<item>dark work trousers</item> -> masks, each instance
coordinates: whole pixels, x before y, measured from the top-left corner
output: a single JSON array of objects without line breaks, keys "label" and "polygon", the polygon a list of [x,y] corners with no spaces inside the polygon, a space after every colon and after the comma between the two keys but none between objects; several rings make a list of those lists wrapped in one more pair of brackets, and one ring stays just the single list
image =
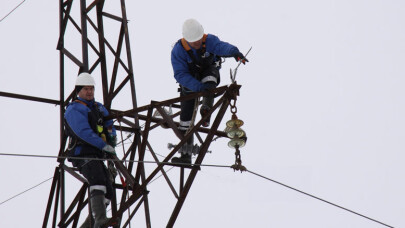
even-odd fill
[{"label": "dark work trousers", "polygon": [[[197,99],[189,99],[191,100],[182,101],[181,103],[180,124],[179,129],[182,130],[187,130],[190,126],[194,109],[195,107],[195,100]],[[200,77],[196,77],[201,79],[201,81],[209,87],[206,89],[211,89],[216,88],[220,81],[220,77],[219,70],[215,65],[211,65],[207,70],[203,71],[203,72]],[[189,90],[186,88],[181,86],[180,97],[185,96],[193,93],[193,91]]]},{"label": "dark work trousers", "polygon": [[97,186],[105,186],[106,188],[105,197],[111,201],[113,194],[113,190],[112,183],[110,179],[110,173],[102,160],[91,160],[98,157],[94,155],[86,155],[89,159],[72,160],[72,164],[79,169],[80,173],[86,178],[89,183],[90,188]]}]

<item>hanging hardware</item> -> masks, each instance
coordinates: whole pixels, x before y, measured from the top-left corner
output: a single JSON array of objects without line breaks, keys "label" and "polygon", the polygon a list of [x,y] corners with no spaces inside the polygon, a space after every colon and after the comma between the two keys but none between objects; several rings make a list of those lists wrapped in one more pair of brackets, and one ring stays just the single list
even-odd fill
[{"label": "hanging hardware", "polygon": [[247,138],[246,133],[241,127],[244,123],[240,118],[239,120],[236,114],[237,110],[236,103],[236,99],[233,99],[230,104],[230,108],[231,110],[232,116],[231,120],[227,121],[226,126],[225,132],[226,132],[228,137],[231,139],[228,143],[229,148],[235,148],[235,164],[230,167],[234,169],[234,171],[237,170],[242,172],[248,170],[242,164],[240,152],[239,148],[245,146]]}]

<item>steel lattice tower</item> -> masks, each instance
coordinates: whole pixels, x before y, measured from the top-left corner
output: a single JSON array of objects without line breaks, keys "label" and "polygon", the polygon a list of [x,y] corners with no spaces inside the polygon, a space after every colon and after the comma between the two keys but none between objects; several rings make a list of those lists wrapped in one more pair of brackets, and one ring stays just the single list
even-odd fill
[{"label": "steel lattice tower", "polygon": [[[125,0],[118,0],[113,3],[102,0],[87,1],[83,0],[59,0],[59,39],[56,47],[60,54],[60,100],[55,100],[18,94],[0,92],[0,96],[15,98],[52,104],[60,106],[60,147],[57,160],[59,164],[55,169],[54,175],[43,222],[43,227],[77,227],[79,218],[82,214],[87,215],[88,210],[84,210],[88,202],[88,182],[66,159],[67,136],[64,131],[64,124],[63,117],[66,106],[71,102],[75,95],[73,90],[65,97],[65,80],[74,81],[79,72],[88,71],[95,77],[101,77],[103,101],[106,108],[110,110],[111,115],[107,118],[115,119],[120,125],[115,125],[118,131],[133,133],[132,144],[126,149],[123,158],[115,157],[112,161],[125,181],[121,184],[114,183],[115,195],[111,203],[112,219],[120,218],[120,224],[115,227],[127,227],[134,215],[144,209],[146,227],[152,227],[151,210],[148,200],[148,185],[157,174],[162,174],[177,201],[166,227],[173,227],[184,202],[214,137],[226,137],[226,133],[217,130],[232,100],[236,100],[239,93],[240,86],[235,83],[212,90],[217,100],[210,112],[214,120],[210,129],[201,127],[204,117],[196,123],[184,137],[177,129],[178,123],[174,119],[179,116],[180,101],[190,99],[199,98],[205,93],[197,93],[179,98],[175,98],[159,102],[153,101],[148,105],[138,107],[136,96],[129,35],[128,30]],[[194,134],[201,145],[197,158],[192,166],[175,167],[180,170],[179,180],[180,186],[176,189],[164,168],[172,165],[169,161],[187,141]],[[152,145],[149,141],[149,133],[154,130],[161,129],[163,125],[167,134],[175,134],[181,141],[173,147],[163,160],[159,160],[155,153]],[[117,101],[117,94],[128,89],[131,96],[131,108],[127,110],[112,110],[111,106]],[[69,201],[65,198],[67,185],[65,179],[66,175],[70,175],[81,183],[81,187],[73,199]],[[144,165],[145,153],[150,153],[155,161],[155,168],[150,172],[146,172]],[[104,23],[109,23],[108,27],[115,26],[119,32],[113,35],[111,31],[105,31]],[[76,31],[76,41],[77,47],[73,46],[72,36],[67,36],[67,31]],[[165,111],[165,107],[169,107],[178,111],[169,114]],[[106,4],[119,4],[114,8],[117,12],[106,7]],[[130,210],[131,214],[124,221],[122,215]],[[67,74],[72,68],[76,69],[75,74]],[[154,113],[159,113],[159,117],[155,117]],[[141,221],[132,221],[132,223],[141,223]],[[122,161],[133,161],[126,164]],[[105,33],[114,38],[107,37]],[[109,73],[108,68],[112,68]]]}]

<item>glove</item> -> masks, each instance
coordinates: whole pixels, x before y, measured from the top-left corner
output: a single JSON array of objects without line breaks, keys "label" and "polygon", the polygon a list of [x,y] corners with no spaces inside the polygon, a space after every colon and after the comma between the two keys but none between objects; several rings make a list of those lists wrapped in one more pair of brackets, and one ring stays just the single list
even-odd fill
[{"label": "glove", "polygon": [[113,163],[111,162],[109,162],[108,165],[108,169],[111,175],[110,174],[110,178],[111,182],[114,182],[115,178],[118,174],[118,172]]},{"label": "glove", "polygon": [[244,65],[246,62],[249,62],[241,52],[236,53],[234,56],[233,56],[237,62],[241,61]]},{"label": "glove", "polygon": [[110,145],[107,145],[103,147],[102,150],[103,152],[109,155],[116,155],[115,149]]}]

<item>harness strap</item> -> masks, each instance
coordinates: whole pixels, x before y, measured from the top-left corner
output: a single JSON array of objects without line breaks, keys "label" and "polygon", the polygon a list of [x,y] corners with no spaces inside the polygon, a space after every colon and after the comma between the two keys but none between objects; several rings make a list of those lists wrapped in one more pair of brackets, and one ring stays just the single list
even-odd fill
[{"label": "harness strap", "polygon": [[[104,141],[106,141],[106,137],[104,133],[104,128],[103,126],[96,123],[96,129],[92,129],[96,131],[103,140]],[[96,109],[90,109],[93,114],[94,110],[96,113],[97,118],[101,118],[103,119],[104,117],[99,115],[101,114],[99,112],[97,109],[98,107],[97,102],[94,102]],[[88,106],[88,104],[78,99],[77,99],[73,101],[82,104],[86,106]],[[92,126],[91,123],[90,126]]]},{"label": "harness strap", "polygon": [[[193,64],[199,65],[198,64],[198,62],[194,55],[192,50],[187,41],[183,38],[181,39],[181,43],[183,47],[186,51],[192,60]],[[206,51],[206,44],[207,34],[204,34],[202,40],[202,47],[201,52],[203,55]]]},{"label": "harness strap", "polygon": [[[88,106],[88,104],[78,99],[73,101],[81,104],[82,104],[86,106]],[[94,102],[94,106],[97,108],[98,107],[97,102]]]},{"label": "harness strap", "polygon": [[[86,106],[89,106],[84,102],[83,101],[76,99],[78,100],[74,100],[74,102],[76,102],[82,104]],[[96,103],[95,102],[95,104],[96,104]]]}]

